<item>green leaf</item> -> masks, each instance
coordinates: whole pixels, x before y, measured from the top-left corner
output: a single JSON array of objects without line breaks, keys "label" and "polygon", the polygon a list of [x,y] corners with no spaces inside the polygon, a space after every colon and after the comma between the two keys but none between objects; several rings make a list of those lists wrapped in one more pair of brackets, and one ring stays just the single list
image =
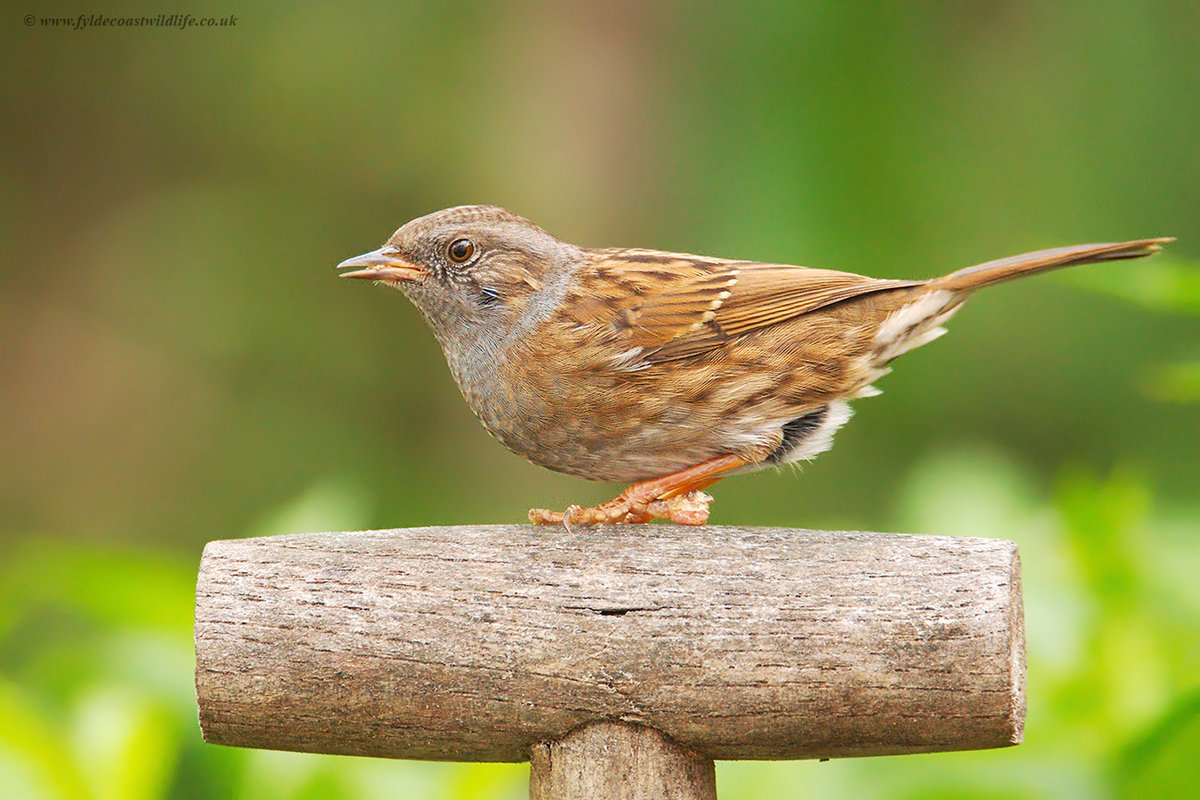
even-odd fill
[{"label": "green leaf", "polygon": [[1200,403],[1200,360],[1173,364],[1164,364],[1153,367],[1146,374],[1143,383],[1146,394],[1150,397],[1161,402],[1176,403]]},{"label": "green leaf", "polygon": [[[56,726],[19,688],[0,677],[0,763],[7,762],[22,767],[19,771],[31,796],[51,800],[86,800],[90,795],[70,751],[62,743],[63,736]],[[16,790],[11,788],[3,794],[7,798],[15,798],[7,792]]]},{"label": "green leaf", "polygon": [[1118,798],[1172,798],[1195,797],[1200,795],[1200,775],[1197,771],[1196,758],[1200,751],[1200,690],[1178,701],[1168,714],[1143,737],[1127,749],[1118,767]]},{"label": "green leaf", "polygon": [[176,727],[172,723],[169,710],[133,688],[104,686],[95,688],[83,696],[73,716],[72,737],[76,757],[95,800],[153,800],[162,797],[173,771],[179,745]]}]

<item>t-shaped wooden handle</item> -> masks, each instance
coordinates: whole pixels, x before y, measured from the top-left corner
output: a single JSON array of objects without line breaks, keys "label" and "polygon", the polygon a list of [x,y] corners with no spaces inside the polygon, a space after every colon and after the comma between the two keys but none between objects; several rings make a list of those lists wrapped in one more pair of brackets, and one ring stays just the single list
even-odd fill
[{"label": "t-shaped wooden handle", "polygon": [[201,562],[196,608],[197,690],[203,734],[211,742],[249,747],[435,760],[518,761],[534,758],[534,785],[545,799],[575,796],[550,791],[554,749],[627,732],[630,752],[658,747],[632,726],[593,727],[602,722],[633,723],[677,750],[679,769],[690,769],[688,760],[838,757],[1001,747],[1021,741],[1024,712],[1024,662],[1018,554],[1012,542],[954,537],[664,525],[598,528],[479,526],[285,536],[211,542]]}]

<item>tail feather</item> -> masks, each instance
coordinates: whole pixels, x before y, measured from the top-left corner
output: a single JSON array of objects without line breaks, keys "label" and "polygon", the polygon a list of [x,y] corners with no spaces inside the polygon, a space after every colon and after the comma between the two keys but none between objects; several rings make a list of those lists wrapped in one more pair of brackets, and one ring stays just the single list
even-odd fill
[{"label": "tail feather", "polygon": [[1170,237],[1137,240],[1119,243],[1088,244],[1037,251],[971,266],[942,277],[931,280],[926,284],[930,289],[939,289],[958,292],[975,290],[982,287],[1028,274],[1064,267],[1105,261],[1138,258],[1149,256],[1159,251],[1162,245],[1175,241]]}]

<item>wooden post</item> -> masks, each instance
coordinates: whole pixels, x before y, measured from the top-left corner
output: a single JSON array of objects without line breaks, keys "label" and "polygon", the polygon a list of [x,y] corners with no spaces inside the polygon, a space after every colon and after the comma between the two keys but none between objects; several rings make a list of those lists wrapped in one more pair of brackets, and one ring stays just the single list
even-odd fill
[{"label": "wooden post", "polygon": [[688,751],[654,728],[626,723],[605,721],[579,727],[559,740],[536,744],[531,751],[530,800],[628,800],[632,798],[651,800],[716,800],[715,766],[712,760]]},{"label": "wooden post", "polygon": [[711,760],[837,757],[1000,747],[1020,742],[1024,715],[1024,661],[1018,554],[1012,542],[968,538],[795,530],[659,526],[588,528],[480,526],[286,536],[211,542],[200,567],[196,607],[197,693],[203,734],[209,742],[261,748],[437,760],[532,761],[531,792],[538,800],[715,797]]}]

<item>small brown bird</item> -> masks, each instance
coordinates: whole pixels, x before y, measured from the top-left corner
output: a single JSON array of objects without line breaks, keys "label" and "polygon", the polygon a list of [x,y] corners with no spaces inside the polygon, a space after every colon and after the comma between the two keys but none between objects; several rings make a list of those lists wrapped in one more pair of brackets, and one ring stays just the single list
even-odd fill
[{"label": "small brown bird", "polygon": [[592,508],[572,506],[562,513],[533,508],[528,515],[534,523],[642,523],[660,517],[684,524],[705,524],[712,498],[700,491],[725,476],[813,457],[831,447],[833,435],[850,417],[849,401],[879,393],[873,385],[893,359],[944,334],[943,324],[977,288],[1057,267],[1149,256],[1172,238],[1054,248],[985,263],[929,280],[874,279],[846,272],[637,249],[589,249],[563,242],[513,212],[493,206],[462,206],[436,212],[404,224],[380,249],[341,262],[342,277],[370,280],[400,289],[420,309],[438,340],[464,398],[489,432],[515,453],[549,469],[593,480],[632,483],[619,497]]}]

